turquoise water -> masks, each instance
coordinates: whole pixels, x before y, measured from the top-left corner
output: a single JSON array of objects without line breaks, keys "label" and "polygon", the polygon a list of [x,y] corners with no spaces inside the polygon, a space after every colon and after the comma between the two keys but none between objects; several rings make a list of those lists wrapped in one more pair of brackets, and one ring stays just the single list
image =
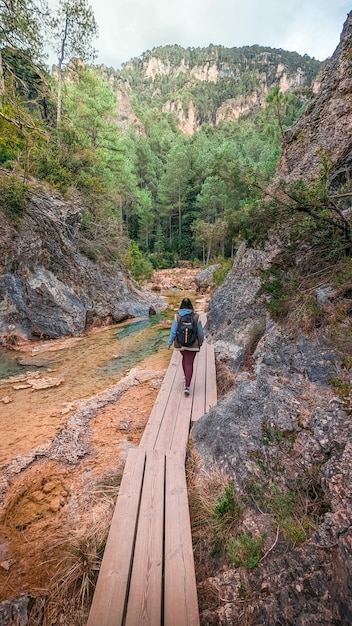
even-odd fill
[{"label": "turquoise water", "polygon": [[136,365],[147,357],[155,353],[166,344],[169,333],[169,328],[164,328],[157,325],[157,321],[145,320],[130,325],[118,330],[114,338],[117,342],[118,353],[110,360],[106,364],[99,368],[100,372],[108,376],[122,375],[132,367]]},{"label": "turquoise water", "polygon": [[[0,379],[18,375],[38,368],[38,361],[43,361],[39,366],[41,370],[60,372],[71,385],[77,388],[76,397],[83,393],[89,393],[89,386],[95,391],[95,383],[100,387],[111,382],[115,382],[143,360],[165,348],[173,316],[181,297],[179,293],[167,294],[166,301],[167,307],[163,312],[151,317],[129,320],[115,326],[93,331],[88,334],[78,338],[68,338],[34,343],[32,350],[28,351],[13,351],[0,348]],[[24,362],[21,366],[20,360]]]},{"label": "turquoise water", "polygon": [[15,352],[8,351],[3,348],[0,348],[0,380],[12,376],[16,376],[22,374],[26,371],[31,371],[37,367],[31,366],[29,365],[25,366],[21,366],[18,362],[18,356]]},{"label": "turquoise water", "polygon": [[[102,393],[117,384],[134,366],[140,370],[166,371],[172,352],[166,349],[166,345],[172,318],[182,295],[178,293],[165,298],[168,306],[161,315],[128,320],[110,327],[95,329],[79,337],[65,337],[57,340],[33,341],[15,350],[0,349],[0,398],[10,397],[6,404],[0,404],[2,435],[2,449],[0,453],[0,463],[9,462],[15,455],[22,455],[54,438],[78,403]],[[28,376],[22,385],[16,386],[8,377],[23,374],[37,370],[34,377]],[[33,379],[44,385],[38,389],[32,383]]]},{"label": "turquoise water", "polygon": [[[145,358],[155,353],[166,344],[169,331],[169,325],[167,321],[171,313],[167,311],[162,314],[146,318],[125,322],[119,327],[107,328],[97,333],[93,333],[82,337],[72,344],[56,351],[57,340],[43,342],[34,348],[34,354],[27,356],[20,352],[0,348],[0,380],[38,369],[38,357],[44,356],[44,362],[39,368],[44,370],[65,367],[65,363],[71,363],[73,370],[80,362],[82,368],[89,367],[91,377],[100,379],[105,377],[116,380],[116,376],[123,376],[130,368],[135,366]],[[26,363],[22,365],[18,362],[22,359]],[[33,365],[28,364],[33,358]],[[166,323],[163,327],[162,319]]]}]

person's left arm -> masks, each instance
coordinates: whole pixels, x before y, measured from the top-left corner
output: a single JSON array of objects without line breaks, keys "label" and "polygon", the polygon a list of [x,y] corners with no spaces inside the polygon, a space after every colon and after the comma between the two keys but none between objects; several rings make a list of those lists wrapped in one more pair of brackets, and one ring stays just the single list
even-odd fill
[{"label": "person's left arm", "polygon": [[176,320],[176,316],[175,316],[172,323],[170,331],[170,334],[167,343],[167,348],[169,349],[171,346],[175,338],[176,334],[177,324]]}]

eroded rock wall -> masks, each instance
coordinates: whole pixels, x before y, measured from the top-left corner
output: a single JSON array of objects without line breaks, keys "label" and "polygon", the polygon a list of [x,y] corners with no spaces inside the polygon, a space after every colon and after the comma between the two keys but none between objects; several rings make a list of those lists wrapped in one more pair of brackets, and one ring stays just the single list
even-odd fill
[{"label": "eroded rock wall", "polygon": [[139,289],[122,264],[99,263],[91,260],[79,251],[79,232],[83,207],[77,202],[67,202],[59,195],[38,186],[32,193],[27,212],[17,227],[5,214],[1,214],[0,240],[1,253],[0,268],[0,336],[6,343],[6,337],[12,333],[25,337],[35,336],[52,338],[68,335],[78,335],[89,327],[115,322],[131,317],[147,315],[150,306],[161,307],[161,301],[154,294]]},{"label": "eroded rock wall", "polygon": [[[220,468],[234,485],[235,495],[243,508],[234,534],[263,538],[261,557],[256,568],[234,567],[229,559],[222,569],[200,582],[199,589],[222,600],[202,605],[201,624],[257,625],[276,624],[316,626],[346,625],[352,623],[352,497],[351,417],[330,381],[339,379],[341,372],[340,358],[323,327],[306,333],[298,328],[293,332],[270,319],[260,294],[261,270],[269,266],[275,254],[274,246],[261,250],[250,250],[243,244],[225,281],[211,299],[208,314],[208,337],[215,345],[218,369],[226,365],[232,376],[232,387],[210,411],[192,429],[194,447],[200,456],[205,475],[214,468]],[[351,54],[352,16],[350,12],[344,27],[339,48],[324,68],[321,89],[307,112],[293,130],[286,134],[282,160],[276,177],[286,180],[319,173],[321,147],[330,154],[333,168],[345,169],[351,150],[352,101],[351,96],[352,73]],[[290,513],[290,524],[296,525],[295,536],[290,535],[284,513],[286,496],[301,507]]]},{"label": "eroded rock wall", "polygon": [[350,12],[344,25],[339,45],[330,59],[324,63],[317,79],[319,86],[318,93],[301,118],[285,133],[281,161],[277,170],[276,179],[282,178],[289,180],[302,177],[307,179],[311,176],[317,176],[322,168],[324,156],[334,165],[347,158],[351,159],[352,143],[352,62],[351,58],[352,42],[352,12]]},{"label": "eroded rock wall", "polygon": [[[266,536],[263,552],[271,551],[257,569],[235,568],[229,565],[202,584],[210,584],[223,600],[217,608],[203,609],[201,624],[244,624],[243,591],[245,586],[253,624],[258,625],[284,623],[288,625],[326,626],[351,623],[352,617],[351,589],[352,501],[351,497],[352,471],[351,443],[352,437],[352,419],[342,410],[340,401],[328,383],[330,377],[339,377],[340,360],[327,342],[322,331],[315,334],[292,336],[268,318],[258,293],[260,282],[255,268],[270,260],[270,253],[242,249],[224,285],[217,291],[210,304],[208,315],[208,337],[215,345],[218,365],[224,363],[233,371],[235,380],[232,389],[191,429],[194,446],[201,457],[206,474],[215,467],[220,468],[234,485],[237,499],[245,503],[242,517],[237,526],[237,535],[250,532],[254,537]],[[251,493],[251,484],[268,495],[273,488],[303,500],[308,511],[320,506],[321,513],[315,515],[305,541],[301,546],[286,538],[282,528],[276,537],[277,519],[271,510],[262,505],[263,493],[258,501]],[[251,368],[245,357],[253,350]]]}]

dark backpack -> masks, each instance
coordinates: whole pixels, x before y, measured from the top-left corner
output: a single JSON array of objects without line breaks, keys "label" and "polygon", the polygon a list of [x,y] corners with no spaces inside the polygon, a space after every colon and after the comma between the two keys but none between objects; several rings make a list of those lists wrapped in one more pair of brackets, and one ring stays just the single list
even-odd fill
[{"label": "dark backpack", "polygon": [[193,345],[197,339],[197,321],[195,317],[194,313],[188,313],[182,316],[177,315],[178,322],[176,332],[176,340],[181,346],[185,347],[189,347]]}]

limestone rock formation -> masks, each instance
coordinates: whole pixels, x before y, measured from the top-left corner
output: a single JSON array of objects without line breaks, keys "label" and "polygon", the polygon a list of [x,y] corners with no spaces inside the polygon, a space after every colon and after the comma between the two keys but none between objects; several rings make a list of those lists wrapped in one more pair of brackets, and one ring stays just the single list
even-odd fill
[{"label": "limestone rock formation", "polygon": [[[275,547],[259,568],[251,571],[229,567],[205,582],[222,600],[221,607],[203,610],[201,624],[241,624],[243,586],[247,587],[254,624],[276,623],[284,617],[287,625],[305,624],[318,626],[343,625],[352,621],[351,588],[351,530],[352,507],[349,495],[352,482],[352,464],[350,450],[352,427],[350,417],[341,409],[339,400],[328,383],[329,377],[338,375],[340,366],[338,357],[325,341],[322,331],[310,337],[303,334],[293,338],[268,318],[258,294],[259,283],[254,263],[268,262],[271,253],[262,253],[264,258],[258,258],[258,251],[242,251],[224,285],[215,294],[210,304],[208,315],[208,338],[214,342],[219,365],[224,362],[236,373],[233,388],[192,429],[193,442],[208,472],[215,466],[221,469],[234,484],[236,497],[247,503],[237,527],[238,535],[250,532],[255,537],[266,536],[263,553]],[[309,521],[312,525],[305,541],[301,546],[286,540],[282,529],[276,538],[273,530],[278,523],[274,509],[267,509],[261,503],[272,488],[280,494],[289,492],[306,503],[307,511],[318,510],[317,515]],[[245,358],[250,354],[253,366],[249,369]],[[248,498],[253,498],[252,506],[248,506]],[[251,484],[256,491],[251,496]]]},{"label": "limestone rock formation", "polygon": [[145,135],[145,131],[143,125],[134,112],[133,108],[131,103],[130,94],[126,86],[123,86],[120,82],[116,88],[116,101],[118,121],[119,128],[125,133],[132,125],[137,134]]},{"label": "limestone rock formation", "polygon": [[281,162],[277,170],[276,179],[283,178],[287,180],[303,177],[307,179],[312,175],[317,176],[322,165],[322,152],[334,164],[342,166],[344,161],[351,162],[352,140],[352,102],[351,95],[352,83],[351,60],[352,34],[352,13],[349,14],[343,28],[339,45],[330,59],[324,63],[317,78],[319,85],[319,90],[316,96],[302,117],[285,134]]},{"label": "limestone rock formation", "polygon": [[[249,250],[243,244],[225,281],[211,299],[208,314],[208,338],[215,343],[218,367],[225,363],[232,374],[233,386],[211,410],[196,423],[192,430],[193,443],[205,469],[220,468],[234,485],[236,498],[242,503],[242,514],[236,526],[236,536],[257,537],[263,541],[258,568],[248,569],[229,564],[199,584],[211,596],[222,600],[204,605],[201,616],[201,624],[276,624],[316,626],[346,625],[352,623],[351,581],[352,505],[350,496],[352,481],[351,420],[330,382],[341,375],[340,358],[322,327],[307,333],[297,331],[293,334],[270,318],[260,294],[260,269],[270,266],[275,250],[272,245],[262,250]],[[304,116],[285,137],[283,156],[276,177],[288,180],[319,173],[319,154],[321,147],[330,154],[334,171],[347,179],[351,167],[352,81],[351,47],[352,43],[352,11],[343,28],[340,46],[323,68],[320,91]],[[322,307],[327,292],[316,294]],[[287,497],[292,500],[288,508],[284,501]]]},{"label": "limestone rock formation", "polygon": [[6,337],[11,334],[27,337],[35,336],[53,338],[68,335],[78,335],[89,327],[112,323],[131,317],[148,315],[149,307],[160,308],[161,302],[155,294],[140,290],[121,263],[112,264],[92,261],[79,251],[79,236],[82,208],[78,203],[64,201],[60,195],[37,185],[32,194],[27,211],[20,224],[16,226],[5,215],[1,214],[0,246],[2,253],[0,264],[0,336],[6,343]]},{"label": "limestone rock formation", "polygon": [[[243,115],[254,109],[265,106],[265,100],[274,85],[279,85],[281,93],[289,93],[302,87],[308,86],[308,81],[302,69],[298,67],[295,73],[289,73],[284,64],[280,63],[272,70],[270,80],[265,70],[255,72],[258,83],[258,87],[254,89],[252,93],[245,94],[241,93],[237,97],[227,99],[221,103],[215,112],[215,124],[225,121],[231,122],[236,121]],[[177,67],[164,63],[159,59],[153,57],[146,62],[145,76],[154,79],[159,75],[166,75],[177,76],[181,73],[203,82],[211,82],[216,83],[220,80],[230,77],[240,78],[240,71],[235,67],[225,64],[218,66],[214,63],[201,67],[196,66],[191,68],[184,61]],[[172,112],[179,121],[179,127],[186,135],[190,136],[201,127],[201,123],[199,113],[192,100],[185,110],[181,100],[174,101],[170,100],[163,105],[163,112]],[[208,122],[212,123],[212,115],[209,111]],[[266,59],[262,64],[270,64],[270,60]]]},{"label": "limestone rock formation", "polygon": [[213,277],[215,271],[220,268],[220,264],[215,264],[208,267],[195,276],[194,281],[197,287],[197,291],[204,292],[212,288],[216,287]]},{"label": "limestone rock formation", "polygon": [[201,125],[197,115],[197,111],[191,99],[188,106],[188,110],[185,110],[181,101],[177,100],[178,101],[168,101],[164,104],[162,109],[163,113],[172,113],[178,119],[179,123],[179,127],[185,135],[189,136],[193,135],[195,131],[199,130]]},{"label": "limestone rock formation", "polygon": [[[118,91],[123,84],[124,98],[119,97],[119,113],[123,127],[127,123],[134,123],[130,95],[138,84],[138,91],[145,91],[159,103],[164,113],[172,113],[178,121],[179,127],[188,137],[201,128],[202,123],[217,124],[223,121],[236,121],[241,115],[265,105],[266,97],[275,85],[279,87],[282,93],[290,93],[298,90],[304,99],[304,90],[317,88],[316,74],[320,65],[318,61],[280,50],[255,46],[231,49],[211,45],[205,49],[184,49],[177,45],[157,48],[146,52],[140,57],[122,65],[122,69],[108,78]],[[200,99],[200,93],[205,92],[202,83],[209,83],[209,93],[213,93],[216,85],[216,98]]]}]

